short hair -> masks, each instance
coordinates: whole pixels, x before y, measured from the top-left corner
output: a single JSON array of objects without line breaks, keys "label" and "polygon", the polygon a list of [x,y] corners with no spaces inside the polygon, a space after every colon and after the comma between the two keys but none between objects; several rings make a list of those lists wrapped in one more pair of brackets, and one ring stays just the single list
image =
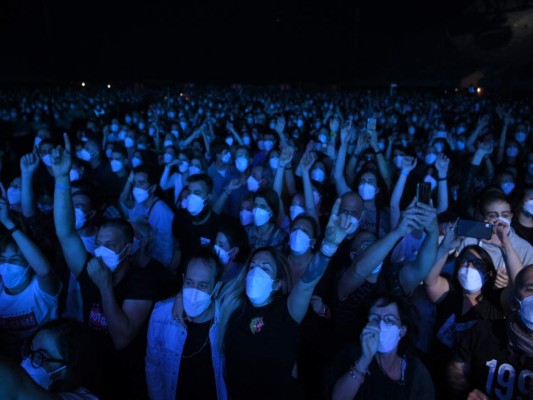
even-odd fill
[{"label": "short hair", "polygon": [[143,164],[134,168],[133,171],[134,174],[141,173],[143,173],[147,175],[147,179],[149,184],[152,185],[156,184],[159,182],[159,178],[157,173],[154,168],[145,163],[143,163]]},{"label": "short hair", "polygon": [[117,229],[123,233],[127,243],[133,243],[134,234],[134,230],[131,224],[126,220],[122,218],[112,218],[110,219],[104,219],[99,228],[99,229],[106,228],[113,228]]},{"label": "short hair", "polygon": [[482,294],[486,296],[489,293],[493,290],[492,288],[495,280],[495,276],[496,268],[491,257],[487,251],[481,247],[477,245],[468,245],[463,248],[456,259],[454,265],[454,278],[458,284],[457,276],[460,262],[464,253],[469,252],[474,252],[478,253],[480,257],[483,264],[483,268],[478,271],[485,277],[485,281],[482,287]]},{"label": "short hair", "polygon": [[249,252],[249,243],[248,236],[244,228],[241,224],[228,222],[218,229],[218,232],[224,234],[228,241],[231,248],[238,247],[239,251],[237,255],[237,261],[242,262],[244,261]]},{"label": "short hair", "polygon": [[273,220],[277,219],[279,212],[279,198],[277,193],[271,188],[259,188],[254,194],[253,198],[254,200],[258,198],[264,198],[267,203],[271,209],[273,214]]},{"label": "short hair", "polygon": [[315,219],[308,215],[304,214],[300,214],[292,221],[291,228],[292,230],[292,228],[296,222],[300,220],[304,220],[308,222],[311,226],[313,231],[313,238],[317,238],[319,232],[318,230],[319,228],[317,223]]},{"label": "short hair", "polygon": [[205,264],[214,269],[215,275],[215,283],[220,281],[223,273],[223,269],[218,257],[213,251],[205,247],[201,247],[201,248],[189,257],[185,265],[184,274],[186,274],[190,265],[193,260],[201,260]]},{"label": "short hair", "polygon": [[120,153],[127,161],[128,157],[128,153],[124,145],[116,143],[114,143],[114,145],[112,149],[112,152],[116,153]]},{"label": "short hair", "polygon": [[517,274],[515,278],[513,287],[513,291],[512,291],[515,302],[519,300],[520,300],[518,291],[522,289],[522,288],[525,283],[525,277],[524,277],[527,272],[533,269],[533,264],[529,264],[529,265],[524,266]]},{"label": "short hair", "polygon": [[507,197],[503,193],[498,190],[489,190],[484,193],[481,197],[479,201],[479,210],[483,215],[487,206],[492,203],[498,203],[502,202],[511,205],[511,204]]},{"label": "short hair", "polygon": [[220,154],[225,150],[229,150],[229,146],[228,146],[224,143],[217,143],[212,146],[212,154],[215,155]]},{"label": "short hair", "polygon": [[200,174],[196,174],[192,175],[187,178],[187,183],[189,184],[195,182],[203,182],[207,185],[208,189],[208,192],[211,194],[213,190],[213,186],[214,186],[212,178],[207,175],[208,174],[202,173]]}]

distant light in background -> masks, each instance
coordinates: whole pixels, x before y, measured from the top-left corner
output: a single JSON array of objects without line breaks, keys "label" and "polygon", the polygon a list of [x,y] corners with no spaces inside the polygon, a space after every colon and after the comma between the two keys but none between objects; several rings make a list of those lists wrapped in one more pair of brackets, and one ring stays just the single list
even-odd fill
[{"label": "distant light in background", "polygon": [[483,89],[480,87],[479,87],[476,89],[477,93],[478,94],[482,94]]},{"label": "distant light in background", "polygon": [[83,87],[85,87],[86,86],[85,82],[82,82],[81,85]]},{"label": "distant light in background", "polygon": [[183,95],[183,93],[180,93],[181,98]]},{"label": "distant light in background", "polygon": [[108,83],[107,88],[110,89],[111,87],[110,83],[109,85]]}]

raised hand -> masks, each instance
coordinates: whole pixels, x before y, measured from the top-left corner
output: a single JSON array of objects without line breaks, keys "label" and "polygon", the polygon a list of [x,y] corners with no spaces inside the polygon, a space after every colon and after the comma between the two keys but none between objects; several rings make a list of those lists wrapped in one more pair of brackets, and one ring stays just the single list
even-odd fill
[{"label": "raised hand", "polygon": [[308,173],[315,162],[316,160],[316,156],[314,152],[310,151],[306,151],[302,157],[300,161],[300,167],[302,171],[302,173]]},{"label": "raised hand", "polygon": [[321,296],[313,295],[310,301],[310,305],[314,312],[319,315],[323,315],[324,311],[324,304]]},{"label": "raised hand", "polygon": [[401,170],[406,172],[409,173],[417,166],[417,159],[416,157],[408,156],[403,156],[401,166]]},{"label": "raised hand", "polygon": [[347,144],[351,142],[354,135],[355,131],[352,127],[352,121],[350,120],[349,122],[345,124],[341,130],[341,135],[340,133],[341,140],[341,144]]},{"label": "raised hand", "polygon": [[341,200],[342,199],[338,198],[335,203],[332,209],[325,232],[325,241],[330,244],[337,246],[343,241],[346,236],[348,231],[353,228],[353,224],[350,218],[345,214],[339,214]]},{"label": "raised hand", "polygon": [[7,200],[7,194],[5,189],[2,183],[0,183],[0,189],[1,193],[0,202],[0,221],[5,227],[10,228],[13,223],[9,215],[9,204]]},{"label": "raised hand", "polygon": [[64,150],[60,145],[51,151],[51,160],[52,164],[51,167],[53,175],[56,179],[61,176],[69,176],[72,164],[71,153],[71,148],[70,141],[68,136],[65,132],[63,135],[65,145]]},{"label": "raised hand", "polygon": [[338,118],[334,118],[330,120],[329,128],[330,126],[330,131],[334,133],[338,133],[339,131],[340,123]]},{"label": "raised hand", "polygon": [[226,123],[226,130],[231,133],[232,132],[234,131],[234,126],[232,122],[228,120]]},{"label": "raised hand", "polygon": [[438,177],[441,178],[446,178],[447,176],[450,161],[449,158],[444,155],[444,154],[440,153],[437,158],[436,163],[435,161],[435,166],[438,172]]},{"label": "raised hand", "polygon": [[277,118],[275,127],[275,131],[279,134],[283,134],[286,125],[286,121],[284,117],[282,116],[281,116]]},{"label": "raised hand", "polygon": [[493,152],[493,145],[485,142],[480,142],[476,151],[485,157]]},{"label": "raised hand", "polygon": [[228,190],[232,192],[236,190],[243,185],[244,181],[242,178],[235,178],[237,179],[232,179],[228,184],[227,186]]},{"label": "raised hand", "polygon": [[362,332],[360,336],[361,348],[361,356],[362,360],[365,364],[369,364],[377,352],[379,343],[380,333],[380,329],[379,325],[375,322],[368,322]]},{"label": "raised hand", "polygon": [[40,161],[39,157],[35,151],[33,152],[25,155],[21,157],[20,163],[21,173],[24,175],[33,175],[33,174],[38,166]]},{"label": "raised hand", "polygon": [[286,146],[282,148],[282,151],[279,160],[279,167],[286,168],[292,161],[295,149],[290,146]]},{"label": "raised hand", "polygon": [[354,152],[356,155],[360,155],[368,146],[369,145],[368,138],[366,135],[360,135],[362,134],[358,135]]},{"label": "raised hand", "polygon": [[446,232],[440,246],[447,251],[457,248],[460,244],[462,238],[458,236],[456,228],[458,220],[454,223],[448,223],[446,227]]},{"label": "raised hand", "polygon": [[509,278],[507,273],[506,268],[498,268],[494,284],[494,287],[498,289],[507,287],[507,286],[509,282]]}]

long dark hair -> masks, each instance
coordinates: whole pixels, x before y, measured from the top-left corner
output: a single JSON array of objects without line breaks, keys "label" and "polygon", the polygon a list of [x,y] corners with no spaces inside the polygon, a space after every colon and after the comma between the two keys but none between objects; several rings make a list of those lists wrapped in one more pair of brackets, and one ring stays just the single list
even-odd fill
[{"label": "long dark hair", "polygon": [[454,270],[454,284],[460,286],[455,286],[462,288],[459,283],[457,276],[463,254],[476,252],[480,257],[483,264],[483,268],[478,270],[483,276],[485,280],[481,289],[482,295],[486,297],[487,293],[493,290],[494,283],[496,275],[495,273],[496,269],[493,262],[491,257],[486,250],[481,247],[477,245],[469,245],[464,247],[460,253],[455,261]]}]

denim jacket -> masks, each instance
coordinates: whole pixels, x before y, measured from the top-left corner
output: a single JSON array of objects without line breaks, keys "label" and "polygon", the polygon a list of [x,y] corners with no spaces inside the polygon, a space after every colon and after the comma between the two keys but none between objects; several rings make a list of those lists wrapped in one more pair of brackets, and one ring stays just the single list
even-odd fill
[{"label": "denim jacket", "polygon": [[[181,358],[187,335],[187,329],[172,317],[172,310],[174,297],[166,300],[156,303],[150,319],[147,338],[146,373],[149,395],[152,400],[175,400]],[[217,303],[215,309],[215,318],[209,334],[211,346],[213,367],[218,400],[227,400],[227,394],[223,371],[223,358],[219,351],[218,344],[219,312]]]}]

